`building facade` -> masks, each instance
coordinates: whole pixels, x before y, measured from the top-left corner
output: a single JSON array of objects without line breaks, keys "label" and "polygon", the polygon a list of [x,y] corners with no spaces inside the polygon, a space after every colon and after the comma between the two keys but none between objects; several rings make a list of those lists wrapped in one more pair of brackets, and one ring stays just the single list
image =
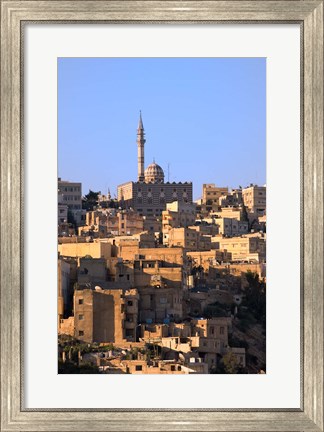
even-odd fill
[{"label": "building facade", "polygon": [[266,210],[266,186],[250,185],[252,186],[242,189],[242,193],[244,204],[249,212],[258,215],[256,216],[261,216],[265,214]]},{"label": "building facade", "polygon": [[75,291],[74,300],[74,315],[75,339],[89,343],[97,342],[102,343],[108,343],[121,342],[126,340],[135,341],[138,311],[138,294],[136,289],[124,290],[119,289],[113,290],[106,290],[98,287],[95,289],[84,289]]},{"label": "building facade", "polygon": [[67,205],[69,210],[82,210],[82,187],[81,183],[77,182],[73,182],[61,180],[61,178],[58,178],[58,194],[61,195],[60,199],[62,204]]},{"label": "building facade", "polygon": [[219,227],[219,234],[221,234],[225,236],[231,236],[229,237],[242,235],[248,233],[248,222],[246,221],[242,221],[232,218],[219,218],[215,221]]},{"label": "building facade", "polygon": [[202,210],[207,212],[211,211],[215,211],[219,210],[220,206],[219,201],[220,203],[220,198],[227,195],[229,191],[228,192],[228,187],[218,187],[214,184],[213,183],[209,184],[203,184],[202,199]]},{"label": "building facade", "polygon": [[176,201],[166,205],[166,210],[162,212],[162,226],[163,244],[167,246],[169,243],[169,237],[170,231],[174,228],[186,228],[194,224],[196,216],[196,204],[183,203]]}]

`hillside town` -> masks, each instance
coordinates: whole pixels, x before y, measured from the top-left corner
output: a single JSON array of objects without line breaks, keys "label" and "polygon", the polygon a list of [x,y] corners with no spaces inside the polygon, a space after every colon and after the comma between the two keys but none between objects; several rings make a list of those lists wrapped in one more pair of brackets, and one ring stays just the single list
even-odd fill
[{"label": "hillside town", "polygon": [[266,373],[266,186],[251,184],[239,186],[235,189],[208,183],[201,185],[201,199],[193,201],[193,185],[189,177],[180,182],[166,182],[163,169],[154,161],[144,169],[145,133],[141,114],[137,130],[137,181],[127,181],[118,186],[117,193],[113,198],[109,190],[104,193],[91,191],[83,196],[81,182],[58,179],[58,373],[146,374],[251,374]]}]

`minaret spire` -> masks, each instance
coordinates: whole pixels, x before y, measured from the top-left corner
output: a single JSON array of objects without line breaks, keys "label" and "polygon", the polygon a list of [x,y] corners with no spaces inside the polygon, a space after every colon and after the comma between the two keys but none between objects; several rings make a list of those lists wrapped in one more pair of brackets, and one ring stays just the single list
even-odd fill
[{"label": "minaret spire", "polygon": [[139,120],[138,129],[140,129],[144,130],[142,118],[141,111],[140,109],[140,115]]},{"label": "minaret spire", "polygon": [[138,122],[137,137],[138,157],[138,181],[144,181],[144,152],[145,136],[142,118],[141,112],[140,110],[139,124]]}]

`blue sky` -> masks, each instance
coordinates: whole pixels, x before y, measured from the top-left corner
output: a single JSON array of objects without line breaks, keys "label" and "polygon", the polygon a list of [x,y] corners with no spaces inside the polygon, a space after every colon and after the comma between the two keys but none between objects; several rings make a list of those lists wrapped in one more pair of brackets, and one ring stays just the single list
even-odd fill
[{"label": "blue sky", "polygon": [[251,183],[266,184],[266,58],[58,58],[58,176],[65,180],[82,182],[83,195],[90,189],[106,193],[109,187],[113,196],[116,192],[117,185],[132,180],[137,181],[137,156],[136,133],[140,109],[146,134],[145,157],[145,168],[154,159],[164,170],[167,181],[169,163],[169,181],[192,181],[194,186],[194,199],[201,197],[202,183],[214,183],[219,186],[238,187]]}]

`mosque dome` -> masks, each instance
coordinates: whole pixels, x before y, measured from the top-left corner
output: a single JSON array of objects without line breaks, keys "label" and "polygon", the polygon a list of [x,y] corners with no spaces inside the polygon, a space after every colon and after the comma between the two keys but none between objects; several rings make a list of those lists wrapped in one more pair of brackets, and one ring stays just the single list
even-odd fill
[{"label": "mosque dome", "polygon": [[153,163],[149,165],[146,169],[144,174],[146,183],[152,182],[157,183],[163,183],[164,181],[164,172],[162,168],[157,164],[154,161]]}]

